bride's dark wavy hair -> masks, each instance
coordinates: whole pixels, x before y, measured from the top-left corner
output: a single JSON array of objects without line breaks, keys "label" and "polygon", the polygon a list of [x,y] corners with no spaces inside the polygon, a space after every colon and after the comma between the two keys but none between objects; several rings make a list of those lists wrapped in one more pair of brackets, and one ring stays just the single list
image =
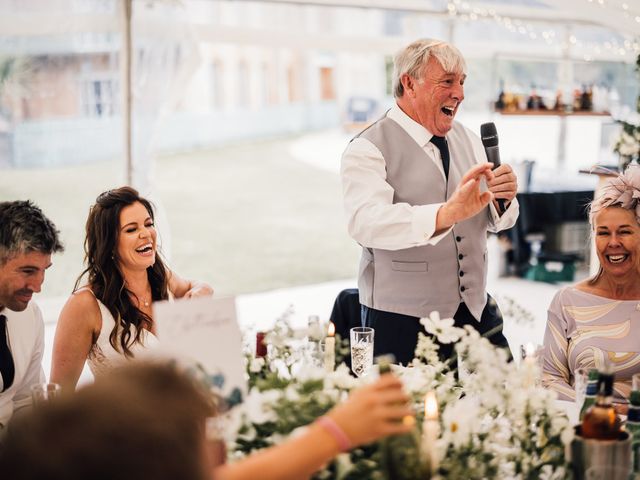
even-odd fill
[{"label": "bride's dark wavy hair", "polygon": [[[119,268],[118,243],[120,232],[120,214],[123,208],[138,202],[144,206],[153,220],[154,212],[151,203],[139,195],[138,191],[127,186],[104,192],[97,197],[96,202],[90,209],[86,224],[86,235],[84,246],[86,269],[79,275],[74,287],[74,292],[85,275],[94,294],[109,310],[116,323],[108,339],[116,351],[122,351],[126,357],[132,357],[131,346],[140,342],[143,328],[151,328],[152,319],[134,305],[130,298],[136,295],[126,288],[122,273]],[[168,299],[168,276],[166,267],[157,252],[154,265],[146,269],[151,288],[153,301]]]}]

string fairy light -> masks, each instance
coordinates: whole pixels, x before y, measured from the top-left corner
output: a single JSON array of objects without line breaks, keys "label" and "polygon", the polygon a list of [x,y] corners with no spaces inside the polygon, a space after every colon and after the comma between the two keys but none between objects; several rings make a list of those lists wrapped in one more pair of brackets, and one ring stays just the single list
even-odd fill
[{"label": "string fairy light", "polygon": [[[550,46],[556,45],[560,47],[565,44],[565,40],[557,37],[554,27],[537,28],[528,22],[524,22],[520,19],[498,14],[493,8],[488,9],[479,7],[472,7],[468,1],[456,0],[447,0],[447,10],[450,16],[459,18],[463,22],[472,22],[492,20],[509,32],[518,34],[531,40],[539,40]],[[603,52],[624,57],[630,53],[635,55],[640,52],[640,42],[629,35],[619,34],[624,37],[620,42],[617,38],[612,36],[604,42],[592,42],[580,40],[577,36],[572,34],[569,38],[569,42],[572,47],[579,50],[593,51],[597,56]],[[617,10],[630,19],[635,13],[630,13],[629,3],[623,2],[617,5],[611,0],[584,0],[588,3],[597,4],[602,8]],[[585,53],[583,57],[586,61],[593,61],[593,55]],[[634,20],[640,23],[640,15],[636,15]]]}]

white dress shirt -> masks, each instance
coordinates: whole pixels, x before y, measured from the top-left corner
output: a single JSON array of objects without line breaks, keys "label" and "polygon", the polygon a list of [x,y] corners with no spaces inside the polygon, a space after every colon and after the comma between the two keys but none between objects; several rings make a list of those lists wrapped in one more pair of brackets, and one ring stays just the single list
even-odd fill
[{"label": "white dress shirt", "polygon": [[[341,168],[345,209],[348,217],[348,231],[353,238],[364,247],[391,250],[397,250],[430,244],[435,245],[452,230],[449,229],[435,236],[436,215],[442,203],[423,205],[410,205],[406,203],[393,204],[394,192],[393,188],[386,180],[386,164],[381,152],[368,140],[358,137],[349,144],[343,154]],[[442,182],[446,181],[439,150],[429,141],[433,135],[426,129],[403,112],[398,106],[394,105],[386,116],[396,122],[421,147],[442,173]],[[514,199],[501,217],[491,201],[489,205],[490,213],[490,231],[497,231],[511,227],[515,222],[519,211],[517,200]],[[486,163],[486,155],[480,139],[467,130],[471,139],[477,163]]]},{"label": "white dress shirt", "polygon": [[[44,325],[42,315],[38,306],[32,300],[23,312],[14,312],[5,308],[0,313],[7,317],[7,324],[8,338],[15,366],[15,374],[12,386],[5,391],[0,393],[0,431],[6,427],[13,413],[25,407],[31,407],[31,386],[45,382],[45,377],[42,365],[42,361],[44,349]],[[0,386],[2,381],[0,375]]]}]

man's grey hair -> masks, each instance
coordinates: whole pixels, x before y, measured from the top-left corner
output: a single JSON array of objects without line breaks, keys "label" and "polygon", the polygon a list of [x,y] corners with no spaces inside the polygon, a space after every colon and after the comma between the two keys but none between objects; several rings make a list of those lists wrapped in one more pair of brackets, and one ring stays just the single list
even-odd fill
[{"label": "man's grey hair", "polygon": [[407,74],[417,80],[421,79],[424,72],[424,68],[432,55],[447,73],[466,73],[466,63],[460,51],[452,45],[446,42],[433,39],[421,39],[412,43],[399,52],[394,59],[393,84],[393,91],[395,99],[403,96],[404,92],[404,88],[401,82],[402,75]]},{"label": "man's grey hair", "polygon": [[63,251],[64,248],[59,238],[59,232],[53,223],[43,213],[39,207],[29,201],[13,201],[9,202],[0,202],[0,267],[15,255],[36,252],[50,254]]}]

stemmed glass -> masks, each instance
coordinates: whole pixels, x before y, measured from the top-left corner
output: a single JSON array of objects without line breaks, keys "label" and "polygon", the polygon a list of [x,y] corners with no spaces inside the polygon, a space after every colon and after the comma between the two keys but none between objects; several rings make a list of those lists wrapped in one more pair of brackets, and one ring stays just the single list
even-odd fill
[{"label": "stemmed glass", "polygon": [[352,371],[359,377],[367,375],[373,365],[374,329],[369,327],[355,327],[350,330],[351,359],[352,367]]}]

